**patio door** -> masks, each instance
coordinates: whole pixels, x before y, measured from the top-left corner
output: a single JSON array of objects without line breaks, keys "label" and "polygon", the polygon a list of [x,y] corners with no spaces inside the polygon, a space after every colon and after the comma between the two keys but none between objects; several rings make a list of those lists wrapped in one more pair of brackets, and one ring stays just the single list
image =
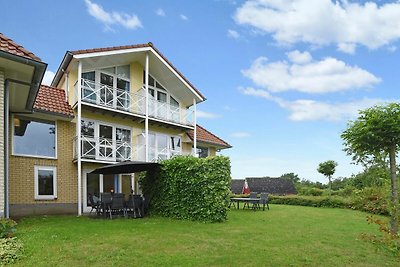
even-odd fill
[{"label": "patio door", "polygon": [[113,94],[114,88],[113,90],[114,84],[114,77],[111,75],[100,72],[100,82],[102,85],[100,91],[100,99],[101,103],[107,106],[112,107],[114,106],[114,92]]},{"label": "patio door", "polygon": [[99,124],[99,148],[98,153],[99,153],[98,157],[101,159],[108,160],[113,160],[115,157],[114,152],[113,154],[114,142],[115,138],[113,138],[114,130],[113,132],[113,127],[109,125]]},{"label": "patio door", "polygon": [[108,192],[123,193],[128,196],[132,187],[132,177],[129,175],[105,175],[93,174],[89,173],[93,170],[83,170],[83,212],[90,212],[91,208],[88,198],[90,193],[91,194],[96,197],[100,198],[100,194],[104,192]]}]

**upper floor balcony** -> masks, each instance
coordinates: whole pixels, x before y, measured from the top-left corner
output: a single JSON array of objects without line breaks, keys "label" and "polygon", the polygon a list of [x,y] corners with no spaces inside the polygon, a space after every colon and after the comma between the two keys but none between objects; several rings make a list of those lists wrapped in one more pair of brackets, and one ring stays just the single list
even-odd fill
[{"label": "upper floor balcony", "polygon": [[[120,141],[104,138],[95,138],[82,135],[81,138],[81,159],[85,160],[101,162],[120,162],[129,160],[134,161],[146,161],[145,153],[146,153],[145,145],[133,145],[132,143],[125,141]],[[168,147],[150,145],[148,150],[149,156],[148,158],[150,162],[158,162],[167,159],[169,159],[177,155],[182,155],[182,150],[174,150]],[[73,153],[75,161],[78,157],[77,148],[78,139],[76,136],[73,141]]]},{"label": "upper floor balcony", "polygon": [[[136,93],[129,92],[129,91],[85,79],[81,79],[81,90],[80,94],[82,103],[89,105],[113,110],[119,112],[125,112],[144,118],[146,114],[146,98],[145,87]],[[179,104],[167,103],[166,98],[163,102],[163,99],[157,100],[154,96],[149,93],[148,96],[148,114],[150,119],[158,120],[169,123],[168,122],[186,126],[193,126],[194,120],[194,112],[190,109],[180,107]],[[78,87],[78,82],[76,82],[74,86],[74,104],[77,104],[77,96],[79,96]]]}]

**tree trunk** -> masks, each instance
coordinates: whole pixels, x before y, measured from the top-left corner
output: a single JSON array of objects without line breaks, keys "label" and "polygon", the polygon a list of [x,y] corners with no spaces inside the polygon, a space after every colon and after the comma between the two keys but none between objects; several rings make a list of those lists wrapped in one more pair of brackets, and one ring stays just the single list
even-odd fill
[{"label": "tree trunk", "polygon": [[331,176],[328,176],[329,184],[329,201],[331,198]]},{"label": "tree trunk", "polygon": [[393,209],[392,211],[390,224],[391,228],[391,232],[395,234],[398,232],[399,212],[399,207],[398,186],[398,181],[396,169],[396,146],[394,146],[390,148],[389,155],[390,162],[391,184],[391,198]]}]

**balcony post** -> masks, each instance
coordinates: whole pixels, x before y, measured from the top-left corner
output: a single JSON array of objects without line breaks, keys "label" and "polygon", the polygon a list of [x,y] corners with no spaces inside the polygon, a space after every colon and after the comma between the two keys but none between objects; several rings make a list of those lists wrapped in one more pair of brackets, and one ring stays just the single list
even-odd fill
[{"label": "balcony post", "polygon": [[194,129],[193,146],[193,153],[196,158],[197,156],[197,118],[196,109],[197,109],[196,105],[196,101],[197,100],[193,99],[193,121]]},{"label": "balcony post", "polygon": [[149,110],[149,100],[148,96],[149,94],[148,88],[149,64],[149,55],[150,54],[146,53],[145,70],[145,161],[148,162],[149,160],[149,147],[148,132],[148,128]]},{"label": "balcony post", "polygon": [[78,184],[78,215],[79,217],[82,213],[82,176],[81,178],[82,172],[81,150],[81,98],[82,84],[81,80],[82,74],[82,63],[80,60],[78,63],[78,82],[77,87],[78,89],[76,93],[77,93],[77,120],[76,124],[77,146],[77,162]]}]

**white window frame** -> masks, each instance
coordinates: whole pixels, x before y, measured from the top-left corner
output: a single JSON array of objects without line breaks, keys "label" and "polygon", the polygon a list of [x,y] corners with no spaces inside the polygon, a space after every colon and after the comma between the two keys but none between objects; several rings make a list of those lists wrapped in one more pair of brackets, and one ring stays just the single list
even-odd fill
[{"label": "white window frame", "polygon": [[[159,155],[163,155],[163,153],[159,153],[158,148],[158,140],[161,136],[166,137],[167,137],[167,159],[171,159],[173,155],[172,156],[173,152],[178,152],[178,155],[182,155],[182,136],[178,135],[171,135],[163,133],[151,131],[149,131],[149,135],[154,135],[155,140],[155,144],[154,147],[149,147],[152,148],[153,148],[155,152],[155,158],[158,159],[159,157]],[[179,149],[172,150],[171,141],[171,137],[179,137],[181,141],[181,144]],[[145,133],[144,131],[143,134]],[[138,142],[139,144],[139,139]]]},{"label": "white window frame", "polygon": [[[43,166],[35,165],[34,168],[34,184],[35,196],[35,200],[53,200],[57,199],[57,168],[54,166]],[[39,195],[39,185],[38,181],[39,177],[38,176],[39,170],[53,171],[53,195]]]},{"label": "white window frame", "polygon": [[[112,108],[117,108],[117,99],[116,90],[122,90],[117,88],[117,79],[121,79],[126,81],[129,82],[129,92],[127,93],[131,93],[132,88],[131,77],[127,78],[123,78],[118,76],[116,73],[116,69],[119,67],[125,66],[129,66],[130,72],[131,70],[130,64],[126,64],[124,65],[119,65],[103,66],[100,68],[90,68],[84,69],[83,68],[82,73],[90,72],[94,72],[95,74],[95,81],[96,89],[98,89],[97,86],[102,83],[100,81],[101,73],[108,75],[113,77],[113,87],[112,85],[113,91],[113,104]],[[107,68],[113,68],[115,69],[115,73],[110,73],[106,71],[102,70]],[[100,104],[100,99],[97,95],[96,98],[96,104]]]},{"label": "white window frame", "polygon": [[[128,141],[131,146],[133,146],[133,141],[132,143],[133,138],[134,128],[132,127],[127,126],[119,124],[112,123],[99,120],[82,117],[81,120],[85,121],[89,121],[94,123],[94,140],[96,144],[97,147],[97,143],[100,138],[99,131],[100,133],[100,127],[99,129],[100,124],[105,126],[109,126],[112,127],[112,136],[113,136],[112,140],[113,152],[113,156],[111,159],[116,162],[116,145],[117,141],[116,134],[116,128],[118,128],[131,131],[130,132],[130,140]],[[102,160],[105,159],[99,156],[99,152],[98,148],[95,152],[95,160]],[[105,158],[108,159],[110,158]]]},{"label": "white window frame", "polygon": [[54,122],[55,130],[55,137],[54,135],[55,141],[55,155],[54,157],[48,156],[35,155],[25,154],[20,154],[15,152],[14,149],[15,148],[14,141],[15,127],[14,123],[14,119],[15,115],[13,113],[12,115],[12,155],[15,156],[27,157],[36,158],[53,159],[57,159],[58,152],[57,151],[58,136],[57,121],[55,120],[43,120],[26,116],[21,116],[19,117],[30,119],[33,121],[37,122],[41,122],[45,121],[50,122]]},{"label": "white window frame", "polygon": [[[168,106],[171,105],[170,101],[170,97],[172,97],[178,102],[178,106],[179,108],[181,107],[181,103],[176,96],[170,93],[166,86],[158,81],[153,75],[149,73],[149,77],[150,75],[154,80],[155,82],[160,84],[165,90],[158,88],[155,86],[149,84],[148,87],[150,89],[154,90],[154,97],[149,94],[149,96],[153,98],[154,100],[159,101],[157,94],[158,91],[166,94],[167,95],[166,100],[168,101],[164,102],[168,104]],[[144,82],[143,84],[143,88],[145,86]]]}]

